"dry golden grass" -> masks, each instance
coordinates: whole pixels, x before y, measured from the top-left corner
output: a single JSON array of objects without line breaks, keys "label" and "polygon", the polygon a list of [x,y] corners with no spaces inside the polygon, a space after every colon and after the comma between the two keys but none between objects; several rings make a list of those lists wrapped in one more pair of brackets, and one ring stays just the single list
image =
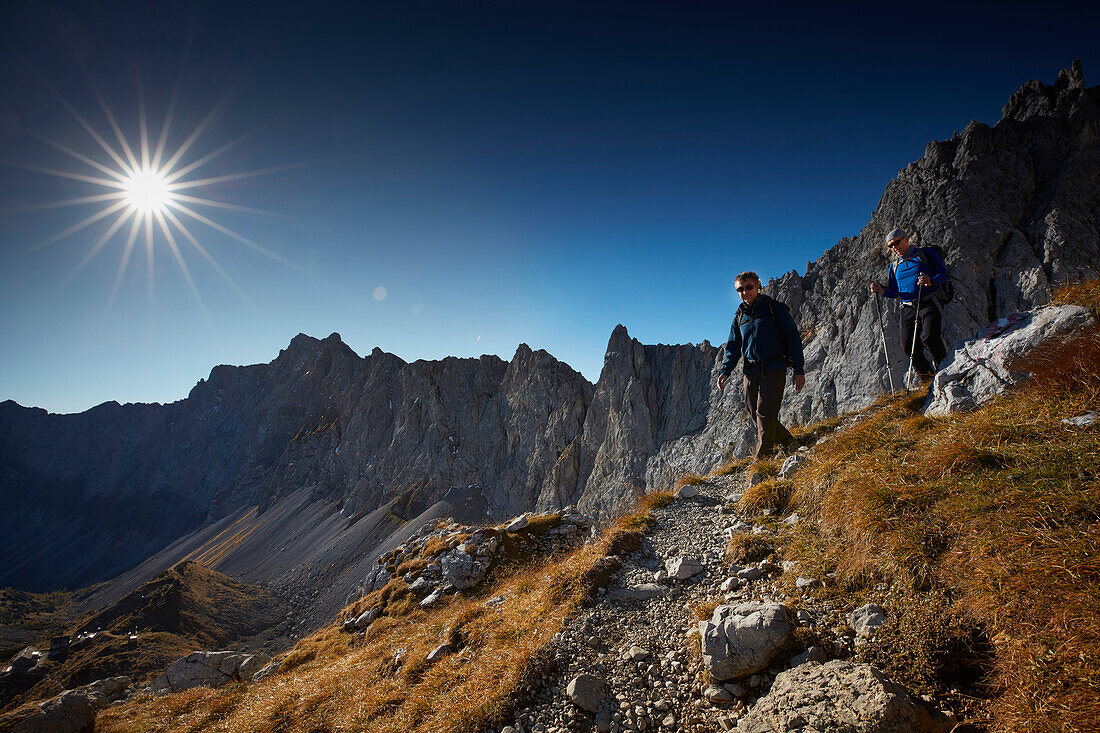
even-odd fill
[{"label": "dry golden grass", "polygon": [[725,562],[733,564],[744,564],[758,562],[767,558],[775,549],[771,542],[763,537],[749,532],[739,532],[733,534],[725,547],[724,558]]},{"label": "dry golden grass", "polygon": [[[817,520],[815,534],[787,537],[787,553],[835,569],[841,584],[855,591],[884,581],[896,591],[898,627],[884,637],[890,652],[877,658],[906,682],[923,690],[969,684],[972,691],[982,690],[993,698],[988,724],[993,731],[1096,731],[1100,706],[1100,429],[1063,426],[1061,419],[1100,407],[1100,333],[1094,330],[1070,342],[1055,345],[1021,366],[1035,375],[1022,389],[973,413],[930,421],[917,413],[920,401],[899,397],[880,403],[873,415],[839,435],[796,478],[791,503]],[[1072,290],[1073,298],[1094,308],[1100,301],[1100,286],[1095,283]],[[966,670],[969,682],[959,680],[959,670]]]},{"label": "dry golden grass", "polygon": [[741,513],[752,516],[762,513],[766,510],[781,512],[785,510],[790,502],[793,490],[793,485],[791,481],[777,478],[768,478],[746,489],[737,503],[737,508]]},{"label": "dry golden grass", "polygon": [[[261,682],[212,690],[197,689],[153,700],[135,701],[99,714],[96,730],[114,733],[136,733],[140,731],[295,731],[310,732],[349,730],[391,733],[420,730],[444,733],[476,732],[489,725],[501,725],[524,698],[531,680],[547,668],[546,645],[573,613],[619,568],[619,560],[607,556],[616,548],[636,547],[652,507],[665,505],[668,494],[642,496],[634,512],[610,527],[597,542],[563,555],[537,561],[517,562],[499,570],[490,587],[447,598],[426,611],[414,603],[393,610],[412,596],[395,582],[348,607],[342,619],[382,602],[387,612],[362,634],[341,633],[338,622],[300,641],[285,659],[278,674]],[[429,651],[443,643],[452,644],[453,651],[432,665],[426,661]],[[500,595],[506,601],[491,607],[485,600]]]},{"label": "dry golden grass", "polygon": [[706,483],[706,479],[695,473],[686,473],[676,480],[674,487],[676,491],[685,486],[699,486]]}]

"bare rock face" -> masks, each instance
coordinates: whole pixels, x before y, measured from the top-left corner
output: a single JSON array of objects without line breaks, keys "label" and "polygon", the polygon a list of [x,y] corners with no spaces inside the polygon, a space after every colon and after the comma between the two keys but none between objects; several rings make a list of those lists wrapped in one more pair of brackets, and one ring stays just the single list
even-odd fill
[{"label": "bare rock face", "polygon": [[973,339],[959,344],[935,377],[925,408],[925,415],[936,416],[973,409],[1026,379],[1028,375],[1020,370],[1018,361],[1050,341],[1067,339],[1095,321],[1088,309],[1078,306],[1042,307],[1034,311],[1012,314],[991,324]]},{"label": "bare rock face", "polygon": [[823,664],[805,663],[778,675],[771,689],[738,724],[737,733],[793,733],[797,731],[817,731],[835,733],[944,733],[952,727],[940,716],[934,715],[915,703],[904,688],[888,679],[881,671],[868,665],[837,660]]}]

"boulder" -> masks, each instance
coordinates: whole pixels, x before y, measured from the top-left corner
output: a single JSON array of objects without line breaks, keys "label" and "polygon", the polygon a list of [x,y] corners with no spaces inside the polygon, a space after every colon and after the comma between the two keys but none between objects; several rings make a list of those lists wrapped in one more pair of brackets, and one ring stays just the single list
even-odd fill
[{"label": "boulder", "polygon": [[456,549],[440,556],[440,561],[443,577],[454,586],[460,590],[475,586],[483,580],[488,571],[488,564],[478,560],[471,556],[461,549]]},{"label": "boulder", "polygon": [[92,733],[94,729],[95,715],[101,705],[86,690],[79,689],[63,691],[60,695],[43,702],[36,706],[0,718],[0,727],[12,733]]},{"label": "boulder", "polygon": [[251,680],[272,660],[269,656],[262,654],[253,654],[231,651],[197,651],[172,663],[161,676],[154,680],[151,688],[155,691],[163,691],[176,692],[198,686],[217,687],[230,682]]},{"label": "boulder", "polygon": [[950,727],[945,716],[930,712],[913,701],[906,689],[888,679],[883,672],[869,665],[838,660],[821,664],[810,662],[780,673],[769,691],[738,724],[737,733],[806,733],[812,731],[835,733],[945,733]]},{"label": "boulder", "polygon": [[504,526],[504,531],[514,533],[526,528],[529,523],[527,515],[526,514],[515,517]]},{"label": "boulder", "polygon": [[696,487],[690,484],[684,484],[677,492],[677,497],[684,499],[694,497],[697,493]]},{"label": "boulder", "polygon": [[699,622],[703,663],[716,680],[734,679],[764,670],[787,641],[794,628],[785,605],[774,603],[747,602],[736,605],[720,605],[714,610],[711,620]]},{"label": "boulder", "polygon": [[683,556],[671,559],[666,562],[666,569],[669,579],[674,580],[685,580],[705,570],[705,568],[697,559],[690,557]]},{"label": "boulder", "polygon": [[602,678],[592,674],[585,673],[579,675],[569,682],[566,692],[573,704],[591,713],[597,712],[605,699],[607,692],[606,684]]},{"label": "boulder", "polygon": [[1000,319],[982,330],[976,338],[958,344],[937,373],[924,409],[925,415],[940,416],[959,411],[968,411],[1026,380],[1030,375],[1019,368],[1019,360],[1054,339],[1063,340],[1091,325],[1095,320],[1087,309],[1079,306],[1042,307]]}]

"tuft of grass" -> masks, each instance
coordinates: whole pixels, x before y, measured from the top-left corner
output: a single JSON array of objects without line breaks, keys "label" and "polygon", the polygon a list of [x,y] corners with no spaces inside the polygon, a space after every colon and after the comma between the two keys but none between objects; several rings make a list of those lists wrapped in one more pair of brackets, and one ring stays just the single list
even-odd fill
[{"label": "tuft of grass", "polygon": [[699,486],[706,483],[706,479],[695,473],[684,473],[675,483],[675,489],[677,490],[687,485],[694,486]]},{"label": "tuft of grass", "polygon": [[768,478],[746,489],[737,503],[738,510],[746,514],[755,515],[762,513],[766,510],[781,512],[786,510],[790,502],[793,492],[793,485],[791,481],[777,478]]},{"label": "tuft of grass", "polygon": [[712,475],[717,476],[726,476],[741,471],[750,465],[753,460],[751,456],[730,460],[714,471]]},{"label": "tuft of grass", "polygon": [[732,535],[725,548],[724,559],[727,564],[743,564],[759,562],[770,556],[775,549],[771,542],[761,536],[748,532],[739,532]]}]

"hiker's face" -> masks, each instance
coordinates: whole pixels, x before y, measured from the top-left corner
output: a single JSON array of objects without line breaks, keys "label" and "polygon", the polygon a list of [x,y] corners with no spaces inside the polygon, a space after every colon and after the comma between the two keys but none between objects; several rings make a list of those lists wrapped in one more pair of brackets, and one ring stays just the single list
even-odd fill
[{"label": "hiker's face", "polygon": [[904,257],[910,245],[909,240],[906,236],[906,238],[902,238],[891,241],[888,246],[894,253],[900,257]]},{"label": "hiker's face", "polygon": [[736,289],[744,303],[751,306],[760,292],[760,284],[751,280],[741,281],[737,280],[735,284]]}]

